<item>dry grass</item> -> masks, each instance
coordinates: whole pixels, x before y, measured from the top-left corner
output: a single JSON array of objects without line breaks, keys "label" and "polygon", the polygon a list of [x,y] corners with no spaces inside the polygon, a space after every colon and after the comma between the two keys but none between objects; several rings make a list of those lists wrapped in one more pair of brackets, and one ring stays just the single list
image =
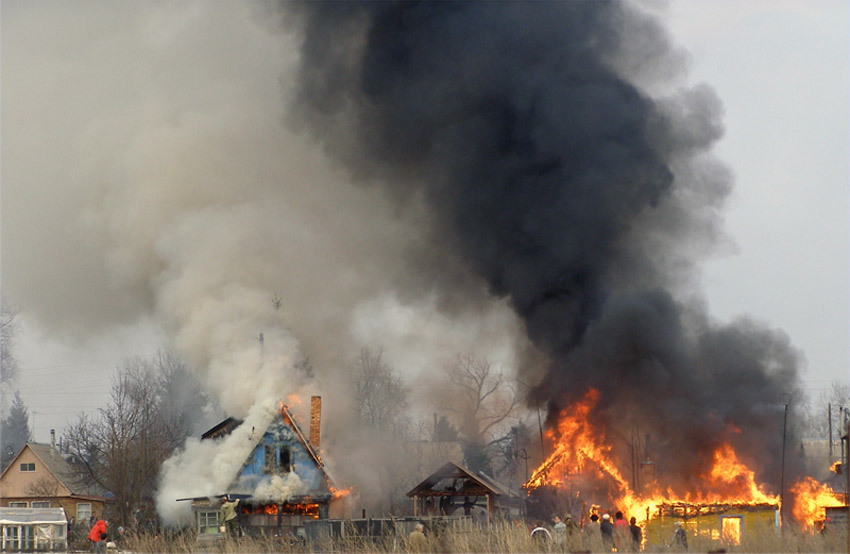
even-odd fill
[{"label": "dry grass", "polygon": [[[273,537],[263,538],[222,539],[200,544],[192,533],[159,536],[147,535],[128,537],[124,550],[141,553],[163,553],[186,554],[202,552],[227,554],[250,553],[301,553],[312,552],[337,553],[408,553],[405,537],[399,536],[378,538],[356,537],[305,544]],[[526,553],[603,552],[600,543],[587,544],[577,535],[570,546],[551,544],[543,548],[531,540],[525,527],[504,522],[492,524],[488,529],[480,529],[469,524],[458,524],[436,536],[429,536],[429,553],[498,553],[513,554]],[[846,534],[821,535],[787,531],[781,537],[769,529],[746,535],[740,545],[730,545],[698,536],[689,538],[690,552],[764,553],[773,552],[847,552]],[[665,544],[644,544],[644,552],[675,552],[676,550]]]}]

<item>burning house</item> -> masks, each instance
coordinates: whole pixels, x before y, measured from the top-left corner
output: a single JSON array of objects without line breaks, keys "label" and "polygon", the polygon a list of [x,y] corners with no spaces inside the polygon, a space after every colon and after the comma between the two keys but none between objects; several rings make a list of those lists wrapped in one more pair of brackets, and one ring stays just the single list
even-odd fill
[{"label": "burning house", "polygon": [[739,545],[747,534],[755,534],[761,531],[777,532],[780,528],[779,503],[725,503],[709,504],[674,502],[660,505],[655,507],[646,523],[645,539],[648,543],[663,544],[669,542],[674,531],[676,522],[680,522],[687,535],[694,537],[700,537],[713,541],[721,541],[726,544]]},{"label": "burning house", "polygon": [[[222,536],[220,516],[220,497],[225,496],[240,499],[236,509],[239,527],[245,536],[294,536],[307,520],[328,518],[336,490],[320,456],[319,449],[321,398],[314,395],[311,402],[310,436],[308,440],[288,407],[281,402],[278,414],[265,429],[253,429],[251,435],[255,445],[234,476],[229,486],[215,495],[180,499],[192,502],[193,521],[200,537],[217,538]],[[226,436],[243,423],[229,417],[205,433],[201,440],[217,440]]]},{"label": "burning house", "polygon": [[738,545],[749,534],[760,530],[778,532],[783,524],[795,521],[802,529],[815,530],[823,527],[824,507],[841,506],[841,499],[831,488],[809,477],[797,477],[785,496],[789,506],[783,519],[782,495],[771,491],[741,458],[732,441],[741,431],[732,425],[725,430],[727,441],[719,441],[704,465],[694,464],[692,480],[680,481],[656,468],[658,464],[649,457],[649,440],[641,457],[639,444],[632,443],[626,451],[632,456],[624,457],[595,422],[593,414],[599,400],[599,393],[592,389],[583,399],[559,414],[557,425],[545,433],[552,452],[534,472],[524,487],[529,495],[529,511],[538,515],[560,510],[572,513],[584,520],[592,514],[623,512],[627,517],[634,517],[645,526],[645,540],[654,543],[667,544],[678,521],[689,536]]}]

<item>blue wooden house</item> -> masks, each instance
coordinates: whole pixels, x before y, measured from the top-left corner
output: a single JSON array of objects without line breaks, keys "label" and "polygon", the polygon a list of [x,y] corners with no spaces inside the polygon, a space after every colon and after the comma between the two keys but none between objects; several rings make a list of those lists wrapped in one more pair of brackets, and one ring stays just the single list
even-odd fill
[{"label": "blue wooden house", "polygon": [[[226,490],[216,497],[192,498],[196,528],[201,537],[221,537],[221,523],[219,519],[220,497],[224,495],[240,499],[237,511],[241,534],[249,536],[294,536],[307,520],[324,519],[328,517],[335,490],[318,452],[320,397],[313,397],[311,407],[310,441],[304,434],[288,408],[282,404],[278,416],[272,420]],[[202,435],[202,439],[215,439],[227,435],[242,423],[229,417]]]}]

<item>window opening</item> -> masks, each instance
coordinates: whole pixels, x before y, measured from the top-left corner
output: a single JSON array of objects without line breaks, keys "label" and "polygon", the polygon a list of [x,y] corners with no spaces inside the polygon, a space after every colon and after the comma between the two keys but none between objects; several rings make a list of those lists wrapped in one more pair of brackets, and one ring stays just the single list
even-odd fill
[{"label": "window opening", "polygon": [[743,531],[743,516],[721,516],[721,540],[724,542],[735,545],[740,545]]}]

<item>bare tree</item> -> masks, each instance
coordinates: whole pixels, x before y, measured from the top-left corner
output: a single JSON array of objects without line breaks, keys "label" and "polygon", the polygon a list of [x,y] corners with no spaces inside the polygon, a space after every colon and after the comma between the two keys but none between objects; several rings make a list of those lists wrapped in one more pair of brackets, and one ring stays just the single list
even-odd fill
[{"label": "bare tree", "polygon": [[845,383],[833,382],[828,390],[821,392],[817,398],[802,405],[798,408],[800,421],[799,426],[804,436],[811,439],[828,439],[830,424],[830,416],[834,436],[838,436],[838,432],[842,428],[840,418],[841,410],[850,410],[850,387]]},{"label": "bare tree", "polygon": [[478,358],[468,354],[456,358],[454,362],[444,367],[448,382],[447,390],[441,396],[442,408],[454,414],[459,430],[464,442],[464,451],[466,462],[471,469],[492,471],[487,449],[506,438],[498,436],[502,425],[514,416],[518,406],[518,397],[511,381],[505,378],[501,372],[497,372],[486,358]]},{"label": "bare tree", "polygon": [[217,415],[210,412],[215,401],[200,384],[198,379],[189,369],[183,360],[173,351],[165,349],[159,351],[151,361],[155,385],[155,394],[162,417],[168,422],[168,427],[175,430],[177,434],[185,437],[200,432],[212,423],[211,418]]},{"label": "bare tree", "polygon": [[129,522],[133,509],[140,504],[151,502],[160,466],[185,439],[189,431],[189,424],[179,416],[180,404],[174,405],[173,387],[176,371],[180,371],[181,365],[162,355],[156,360],[133,359],[126,361],[113,381],[109,404],[92,417],[82,413],[75,423],[66,428],[65,435],[69,451],[83,461],[90,480],[114,494],[117,501],[114,505],[116,519],[125,524]]},{"label": "bare tree", "polygon": [[360,350],[360,355],[351,370],[351,380],[355,390],[355,398],[359,419],[365,424],[375,429],[400,432],[407,423],[406,412],[408,405],[408,390],[401,376],[390,366],[383,361],[383,349],[373,353],[369,348],[365,347]]},{"label": "bare tree", "polygon": [[16,336],[19,329],[19,324],[16,318],[17,314],[17,310],[11,307],[4,301],[0,305],[0,385],[6,385],[15,380],[17,373],[17,360],[14,355],[14,345]]}]

